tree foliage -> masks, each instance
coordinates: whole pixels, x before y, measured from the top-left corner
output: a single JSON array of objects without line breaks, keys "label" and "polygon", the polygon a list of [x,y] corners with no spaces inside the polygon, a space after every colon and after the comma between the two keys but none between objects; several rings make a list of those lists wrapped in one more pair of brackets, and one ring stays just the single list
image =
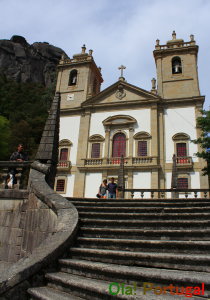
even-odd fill
[{"label": "tree foliage", "polygon": [[[5,154],[8,160],[9,156],[16,148],[18,143],[23,143],[25,149],[28,153],[30,159],[33,159],[36,153],[47,116],[49,107],[54,93],[54,87],[51,88],[47,88],[39,84],[33,83],[20,83],[13,81],[7,79],[4,75],[0,75],[0,115],[7,119],[10,125],[10,137],[7,150]],[[2,156],[0,156],[0,160],[2,160]]]},{"label": "tree foliage", "polygon": [[210,135],[209,137],[210,129],[210,111],[207,111],[203,110],[202,112],[202,116],[197,119],[197,127],[201,128],[202,132],[201,137],[200,136],[197,140],[193,140],[193,141],[195,144],[199,144],[202,150],[202,151],[196,153],[197,156],[202,158],[206,160],[207,164],[207,167],[203,169],[204,173],[204,175],[210,175]]},{"label": "tree foliage", "polygon": [[9,122],[5,117],[1,116],[0,117],[0,156],[1,160],[3,160],[7,158],[7,154],[9,150],[9,144],[11,131],[10,130]]}]

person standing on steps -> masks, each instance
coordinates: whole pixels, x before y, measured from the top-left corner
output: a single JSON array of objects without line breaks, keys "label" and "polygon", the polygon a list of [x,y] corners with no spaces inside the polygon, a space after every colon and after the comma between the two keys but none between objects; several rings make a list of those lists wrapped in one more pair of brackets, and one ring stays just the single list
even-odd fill
[{"label": "person standing on steps", "polygon": [[107,190],[108,188],[107,183],[107,179],[104,179],[101,185],[100,185],[98,193],[101,197],[99,198],[104,198],[104,200],[107,196]]},{"label": "person standing on steps", "polygon": [[115,180],[113,176],[110,181],[111,181],[108,185],[108,198],[113,198],[114,200],[117,196],[118,191],[117,188],[117,184],[113,181]]}]

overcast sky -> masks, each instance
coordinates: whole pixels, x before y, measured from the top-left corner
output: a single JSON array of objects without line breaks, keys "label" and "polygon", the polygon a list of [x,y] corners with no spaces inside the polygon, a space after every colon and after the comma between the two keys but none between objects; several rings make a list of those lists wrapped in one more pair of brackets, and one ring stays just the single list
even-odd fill
[{"label": "overcast sky", "polygon": [[196,42],[199,46],[198,66],[201,95],[206,95],[206,102],[205,106],[208,110],[210,103],[209,76],[210,68],[210,0],[86,0],[0,0],[0,10],[1,14],[0,23],[0,39],[10,39],[15,34],[24,36],[30,44],[37,41],[41,42],[45,41],[61,48],[70,56],[81,51],[82,44],[86,44],[87,49],[94,49],[93,55],[97,65],[101,67],[104,80],[103,89],[118,80],[119,74],[118,67],[122,64],[126,66],[125,77],[128,82],[147,90],[151,90],[151,79],[156,76],[155,64],[153,54],[156,39],[160,38],[160,45],[171,39],[171,34],[174,29],[178,38],[182,38],[186,41],[190,40],[189,35],[194,33]]}]

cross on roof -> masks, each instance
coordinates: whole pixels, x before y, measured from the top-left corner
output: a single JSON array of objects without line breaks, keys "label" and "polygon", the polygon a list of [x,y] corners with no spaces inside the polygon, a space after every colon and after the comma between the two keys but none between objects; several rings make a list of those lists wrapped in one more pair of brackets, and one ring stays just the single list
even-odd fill
[{"label": "cross on roof", "polygon": [[122,65],[121,66],[117,68],[120,70],[121,70],[121,77],[123,77],[123,70],[127,68],[126,67]]}]

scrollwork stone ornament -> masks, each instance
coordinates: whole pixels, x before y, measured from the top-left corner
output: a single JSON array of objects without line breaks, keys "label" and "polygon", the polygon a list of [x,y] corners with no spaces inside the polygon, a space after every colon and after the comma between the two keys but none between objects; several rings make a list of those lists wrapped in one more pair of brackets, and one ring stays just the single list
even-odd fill
[{"label": "scrollwork stone ornament", "polygon": [[117,89],[115,96],[116,94],[116,98],[120,99],[120,100],[124,98],[126,95],[126,93],[122,84],[119,84],[118,87],[118,91]]}]

